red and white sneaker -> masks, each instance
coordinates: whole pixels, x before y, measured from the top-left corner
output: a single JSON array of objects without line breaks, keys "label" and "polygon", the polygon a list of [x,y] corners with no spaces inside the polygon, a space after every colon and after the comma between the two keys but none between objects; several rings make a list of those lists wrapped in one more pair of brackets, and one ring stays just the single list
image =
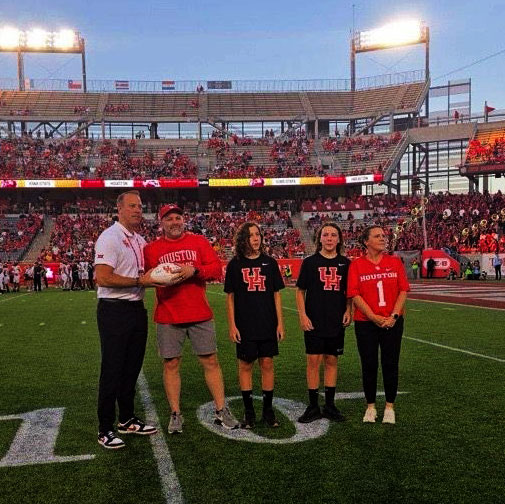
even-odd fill
[{"label": "red and white sneaker", "polygon": [[153,426],[147,425],[136,417],[134,417],[124,423],[118,423],[117,428],[118,432],[122,434],[150,435],[157,433],[157,429]]},{"label": "red and white sneaker", "polygon": [[125,447],[125,443],[119,438],[115,435],[114,431],[110,431],[106,432],[98,432],[98,443],[102,446],[107,449],[119,449]]}]

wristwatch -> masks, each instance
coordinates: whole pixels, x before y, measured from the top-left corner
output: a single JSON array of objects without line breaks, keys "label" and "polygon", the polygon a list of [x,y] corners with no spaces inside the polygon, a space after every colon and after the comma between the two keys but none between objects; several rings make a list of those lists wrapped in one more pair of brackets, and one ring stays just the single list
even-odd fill
[{"label": "wristwatch", "polygon": [[195,267],[193,276],[197,276],[199,273],[200,271],[197,267],[196,269]]},{"label": "wristwatch", "polygon": [[393,319],[397,320],[399,318],[399,314],[395,313],[392,314]]}]

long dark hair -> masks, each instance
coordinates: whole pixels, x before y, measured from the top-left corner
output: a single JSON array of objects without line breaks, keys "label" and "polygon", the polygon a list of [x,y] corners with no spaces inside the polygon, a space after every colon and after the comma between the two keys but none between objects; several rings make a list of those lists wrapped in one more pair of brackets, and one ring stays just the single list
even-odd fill
[{"label": "long dark hair", "polygon": [[344,245],[343,234],[341,229],[336,222],[329,221],[324,223],[317,229],[316,234],[314,239],[316,247],[316,252],[320,252],[322,250],[321,237],[322,232],[323,228],[327,227],[331,227],[335,229],[338,233],[339,238],[339,242],[336,248],[337,254],[341,254]]},{"label": "long dark hair", "polygon": [[261,242],[259,252],[264,254],[265,250],[264,241],[264,236],[260,226],[256,223],[251,221],[250,222],[246,222],[240,225],[234,237],[235,255],[240,259],[244,258],[252,253],[249,238],[250,240],[250,229],[255,226],[259,231],[261,238]]}]

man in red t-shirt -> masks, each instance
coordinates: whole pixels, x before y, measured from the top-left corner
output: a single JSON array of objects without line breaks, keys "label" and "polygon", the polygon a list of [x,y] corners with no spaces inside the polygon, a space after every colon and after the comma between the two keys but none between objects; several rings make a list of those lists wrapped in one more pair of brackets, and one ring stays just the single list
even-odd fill
[{"label": "man in red t-shirt", "polygon": [[163,232],[161,237],[147,245],[144,249],[145,266],[147,270],[163,263],[174,263],[182,266],[175,285],[155,289],[157,300],[154,318],[157,325],[157,337],[159,353],[164,360],[164,370],[163,375],[166,394],[172,411],[168,429],[168,433],[182,432],[183,418],[180,411],[180,395],[181,381],[179,371],[184,339],[189,336],[193,349],[203,367],[207,385],[215,403],[215,423],[229,429],[238,428],[239,424],[226,405],[222,373],[216,354],[217,350],[213,314],[207,299],[205,289],[207,280],[218,279],[222,276],[221,262],[209,243],[203,236],[193,234],[185,231],[183,211],[178,205],[163,205],[158,213]]}]

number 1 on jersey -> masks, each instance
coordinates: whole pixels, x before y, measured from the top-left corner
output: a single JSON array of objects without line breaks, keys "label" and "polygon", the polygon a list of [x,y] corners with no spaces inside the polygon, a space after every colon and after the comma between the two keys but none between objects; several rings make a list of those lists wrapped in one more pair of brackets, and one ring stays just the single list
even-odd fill
[{"label": "number 1 on jersey", "polygon": [[384,297],[383,282],[382,280],[378,282],[377,281],[377,285],[379,300],[378,306],[381,307],[382,307],[386,306],[386,302]]}]

